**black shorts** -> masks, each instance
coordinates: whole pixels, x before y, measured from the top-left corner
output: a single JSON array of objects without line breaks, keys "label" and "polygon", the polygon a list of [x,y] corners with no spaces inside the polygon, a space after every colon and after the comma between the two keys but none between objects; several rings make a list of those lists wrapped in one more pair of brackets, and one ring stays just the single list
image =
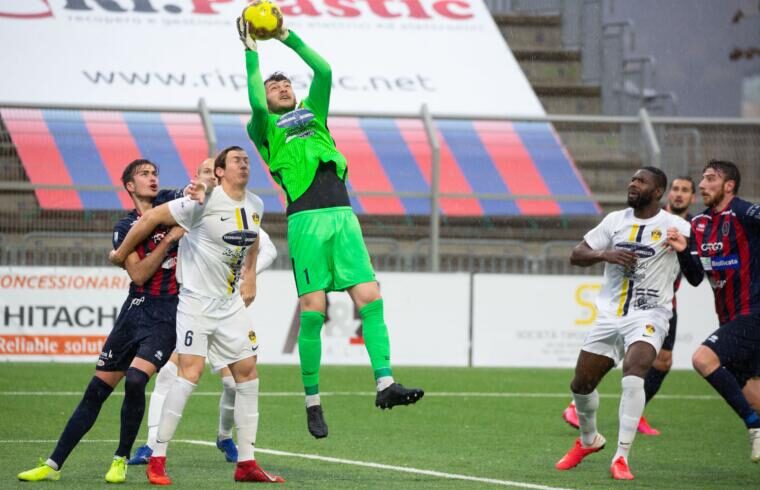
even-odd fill
[{"label": "black shorts", "polygon": [[106,340],[96,365],[96,370],[105,371],[126,371],[136,356],[152,363],[159,369],[168,361],[175,347],[176,341],[176,320],[178,297],[153,297],[146,295],[129,295],[123,305],[113,329]]},{"label": "black shorts", "polygon": [[711,334],[702,344],[713,350],[721,361],[721,365],[726,367],[736,378],[742,388],[750,377],[760,376],[760,314],[753,314],[740,316],[731,321],[724,324]]},{"label": "black shorts", "polygon": [[676,338],[677,322],[677,312],[674,310],[671,318],[669,322],[669,327],[668,334],[664,340],[661,349],[673,351],[674,346]]}]

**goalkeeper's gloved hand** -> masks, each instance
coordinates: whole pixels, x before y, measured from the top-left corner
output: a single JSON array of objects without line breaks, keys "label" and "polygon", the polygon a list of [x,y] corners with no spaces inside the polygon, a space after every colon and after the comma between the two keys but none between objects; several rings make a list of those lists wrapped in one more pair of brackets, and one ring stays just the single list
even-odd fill
[{"label": "goalkeeper's gloved hand", "polygon": [[290,31],[289,30],[285,23],[285,22],[284,18],[281,26],[278,32],[275,37],[279,40],[281,41],[285,41],[286,40],[288,36]]},{"label": "goalkeeper's gloved hand", "polygon": [[242,14],[241,16],[237,18],[237,28],[240,40],[244,45],[247,50],[253,51],[257,51],[257,44],[255,40],[251,35],[249,31],[249,26],[248,22],[244,18]]}]

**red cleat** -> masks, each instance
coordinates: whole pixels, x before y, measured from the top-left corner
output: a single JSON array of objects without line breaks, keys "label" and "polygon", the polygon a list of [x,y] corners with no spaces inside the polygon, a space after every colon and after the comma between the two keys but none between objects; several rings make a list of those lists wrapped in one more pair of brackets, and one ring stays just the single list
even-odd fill
[{"label": "red cleat", "polygon": [[601,450],[605,447],[606,441],[604,437],[600,434],[597,434],[593,444],[589,447],[583,447],[580,438],[576,439],[575,444],[566,454],[563,458],[556,463],[555,467],[560,470],[568,470],[578,465],[587,456]]},{"label": "red cleat", "polygon": [[281,476],[269,474],[259,467],[255,460],[248,460],[237,463],[234,477],[235,481],[242,482],[253,482],[276,483],[283,483],[286,481]]},{"label": "red cleat", "polygon": [[640,419],[637,429],[639,433],[646,435],[652,436],[656,436],[660,435],[660,431],[651,427],[643,415]]},{"label": "red cleat", "polygon": [[577,415],[576,408],[574,402],[571,402],[569,406],[563,411],[562,417],[567,423],[575,428],[579,428],[579,420]]},{"label": "red cleat", "polygon": [[627,462],[623,456],[619,456],[613,463],[610,468],[611,473],[613,478],[617,480],[632,480],[635,478],[630,471]]},{"label": "red cleat", "polygon": [[169,485],[173,484],[166,472],[166,456],[161,457],[150,457],[146,469],[146,473],[149,483],[156,485]]}]

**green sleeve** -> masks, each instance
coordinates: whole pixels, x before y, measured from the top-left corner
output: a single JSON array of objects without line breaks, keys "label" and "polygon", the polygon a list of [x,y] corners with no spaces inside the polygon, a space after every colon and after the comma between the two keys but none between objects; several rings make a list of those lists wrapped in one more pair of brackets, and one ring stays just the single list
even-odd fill
[{"label": "green sleeve", "polygon": [[308,106],[325,124],[328,114],[332,82],[332,71],[330,65],[315,51],[311,48],[299,37],[291,30],[288,36],[283,43],[295,51],[301,58],[314,72],[314,77],[309,90],[308,98]]},{"label": "green sleeve", "polygon": [[247,50],[245,52],[247,73],[249,102],[252,112],[251,118],[247,126],[247,131],[251,139],[257,147],[261,145],[265,138],[268,121],[268,110],[265,89],[259,66],[259,61],[258,52]]}]

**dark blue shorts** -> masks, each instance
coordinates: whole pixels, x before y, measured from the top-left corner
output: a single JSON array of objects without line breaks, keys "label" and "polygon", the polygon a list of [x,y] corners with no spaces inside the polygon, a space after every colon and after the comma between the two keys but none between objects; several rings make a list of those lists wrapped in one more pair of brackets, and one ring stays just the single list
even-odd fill
[{"label": "dark blue shorts", "polygon": [[96,365],[96,370],[105,371],[126,371],[136,356],[152,363],[159,369],[168,361],[175,347],[176,341],[176,320],[178,297],[153,297],[146,295],[129,295],[123,305],[113,329],[106,340]]},{"label": "dark blue shorts", "polygon": [[752,377],[760,376],[760,313],[740,316],[722,325],[702,343],[715,352],[723,365],[734,375],[741,386],[745,385],[747,380]]},{"label": "dark blue shorts", "polygon": [[674,309],[673,315],[669,322],[669,327],[668,334],[664,340],[661,349],[673,351],[674,346],[676,338],[677,324],[677,313]]}]

